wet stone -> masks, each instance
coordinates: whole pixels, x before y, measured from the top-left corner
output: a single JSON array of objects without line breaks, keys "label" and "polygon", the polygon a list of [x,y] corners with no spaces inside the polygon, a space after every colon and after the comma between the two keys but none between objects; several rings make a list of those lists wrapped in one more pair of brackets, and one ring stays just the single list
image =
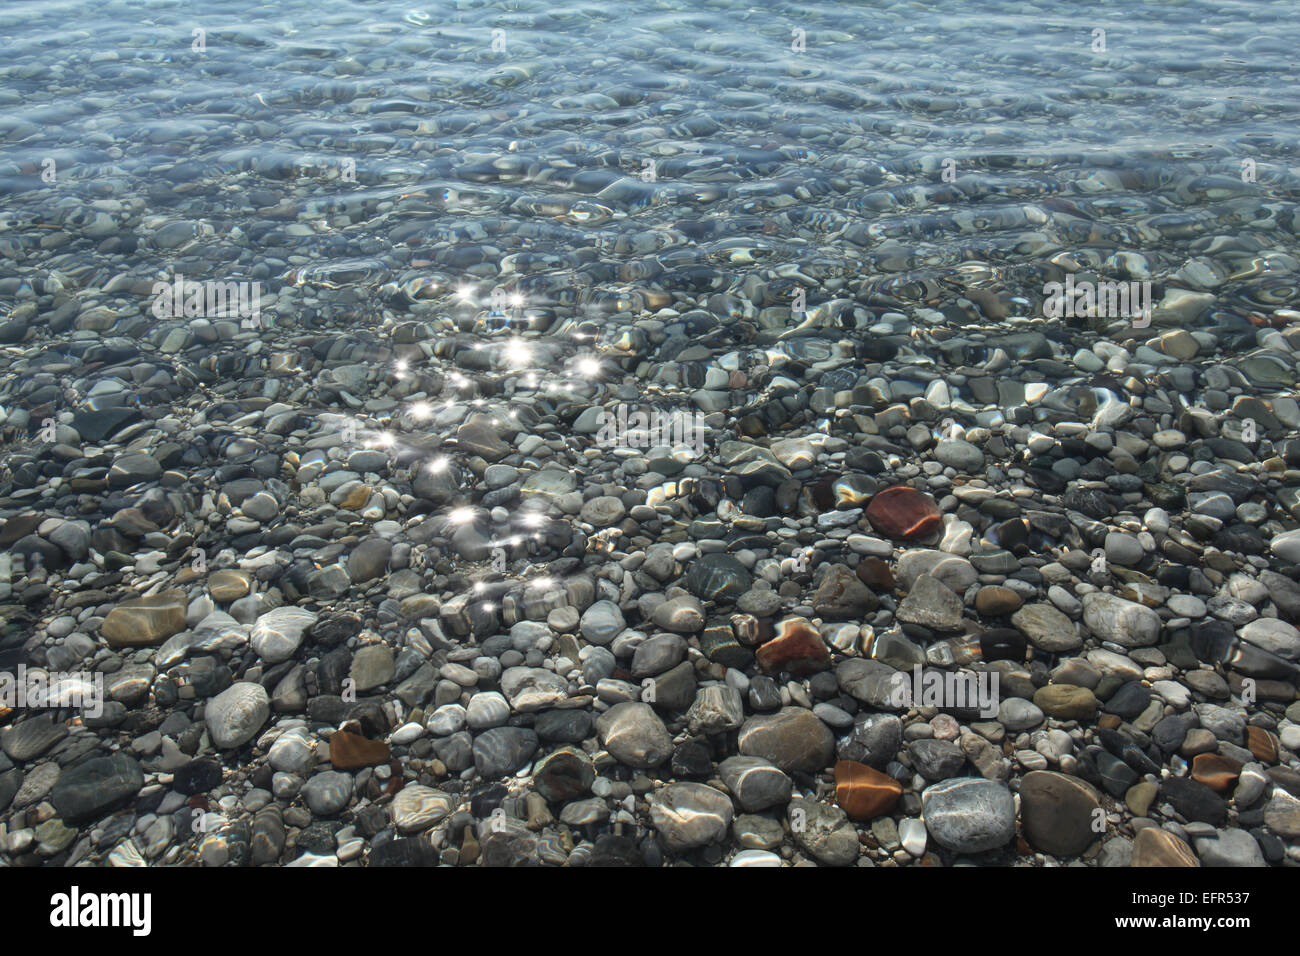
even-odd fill
[{"label": "wet stone", "polygon": [[892,538],[906,540],[925,538],[937,532],[941,526],[940,512],[936,503],[927,495],[907,486],[895,486],[885,489],[873,497],[866,510],[866,517],[877,530]]},{"label": "wet stone", "polygon": [[144,785],[144,778],[139,764],[127,754],[119,753],[111,756],[94,758],[63,770],[50,793],[50,800],[62,819],[71,824],[77,824],[97,818],[137,794]]}]

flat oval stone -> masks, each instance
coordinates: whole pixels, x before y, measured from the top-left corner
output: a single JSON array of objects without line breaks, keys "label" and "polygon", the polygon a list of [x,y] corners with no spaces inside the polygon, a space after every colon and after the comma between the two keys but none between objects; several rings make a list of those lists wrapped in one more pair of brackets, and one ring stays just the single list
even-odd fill
[{"label": "flat oval stone", "polygon": [[975,606],[978,613],[984,616],[1002,616],[1016,612],[1021,606],[1023,602],[1020,595],[1008,588],[997,586],[985,586],[980,589],[976,596]]},{"label": "flat oval stone", "polygon": [[111,647],[128,647],[153,645],[185,629],[187,602],[185,593],[177,589],[162,592],[156,595],[125,601],[113,608],[104,620],[100,633]]},{"label": "flat oval stone", "polygon": [[488,779],[504,776],[518,770],[530,761],[538,746],[538,738],[536,732],[530,728],[505,726],[492,728],[482,733],[474,740],[473,749],[474,764],[480,775]]},{"label": "flat oval stone", "polygon": [[1161,630],[1161,621],[1155,611],[1141,604],[1125,600],[1114,595],[1099,591],[1086,594],[1082,598],[1084,624],[1099,638],[1127,648],[1148,646],[1157,643]]},{"label": "flat oval stone", "polygon": [[1191,778],[1171,778],[1161,781],[1160,790],[1160,797],[1168,802],[1186,819],[1220,826],[1227,820],[1227,805],[1224,799],[1204,784]]},{"label": "flat oval stone", "polygon": [[928,832],[941,846],[958,853],[978,853],[1004,846],[1014,836],[1016,818],[1014,802],[1011,792],[1004,784],[995,781],[968,777],[949,779],[926,788],[922,793],[923,817]]},{"label": "flat oval stone", "polygon": [[395,795],[389,808],[394,826],[399,833],[407,834],[422,831],[437,824],[452,812],[455,806],[455,799],[441,791],[418,784],[408,784]]},{"label": "flat oval stone", "polygon": [[791,798],[793,785],[789,776],[773,764],[762,758],[738,755],[727,758],[718,767],[718,775],[744,811],[751,813],[788,803]]},{"label": "flat oval stone", "polygon": [[797,707],[784,707],[775,714],[751,716],[741,728],[738,739],[740,753],[766,758],[786,772],[799,771],[811,773],[821,770],[831,761],[835,741],[828,727],[810,711]]},{"label": "flat oval stone", "polygon": [[38,714],[5,729],[0,736],[0,747],[9,758],[18,763],[23,763],[42,754],[68,734],[68,727],[54,721],[49,714]]},{"label": "flat oval stone", "polygon": [[238,748],[255,736],[270,715],[270,701],[266,691],[260,684],[239,681],[206,702],[204,718],[212,743],[220,750]]},{"label": "flat oval stone", "polygon": [[303,785],[301,793],[308,807],[315,816],[328,817],[336,815],[348,805],[353,793],[353,779],[350,774],[333,771],[325,771],[312,777]]},{"label": "flat oval stone", "polygon": [[595,778],[595,772],[590,759],[584,752],[573,747],[563,747],[544,757],[536,765],[533,771],[533,784],[538,793],[549,802],[566,802],[589,793]]},{"label": "flat oval stone", "polygon": [[670,851],[681,852],[722,840],[730,828],[734,813],[731,800],[718,790],[700,783],[673,783],[654,794],[649,800],[651,820],[663,843]]},{"label": "flat oval stone", "polygon": [[1097,712],[1098,702],[1092,691],[1088,688],[1065,684],[1051,684],[1040,688],[1035,692],[1033,702],[1037,707],[1050,716],[1063,720],[1078,720],[1090,718]]},{"label": "flat oval stone", "polygon": [[1101,796],[1092,786],[1076,777],[1050,771],[1032,771],[1023,778],[1020,789],[1022,826],[1026,839],[1037,849],[1055,857],[1067,857],[1079,855],[1100,836],[1093,829],[1097,811],[1101,806]]},{"label": "flat oval stone", "polygon": [[659,766],[671,756],[673,751],[672,740],[663,722],[648,704],[635,701],[627,701],[613,706],[596,720],[596,728],[601,744],[620,762],[637,769],[648,769]]},{"label": "flat oval stone", "polygon": [[690,592],[703,600],[730,604],[751,587],[752,575],[736,558],[724,553],[710,553],[691,561],[684,584]]},{"label": "flat oval stone", "polygon": [[1036,603],[1023,606],[1012,615],[1011,622],[1036,647],[1049,652],[1056,653],[1073,650],[1082,646],[1082,639],[1075,624],[1063,613],[1048,603]]},{"label": "flat oval stone", "polygon": [[69,824],[79,824],[95,819],[137,794],[144,785],[144,778],[139,764],[129,755],[120,752],[107,757],[94,758],[63,770],[50,793],[50,800],[62,819]]},{"label": "flat oval stone", "polygon": [[866,510],[866,516],[875,530],[896,539],[909,540],[926,537],[938,532],[942,526],[941,510],[931,497],[913,488],[902,485],[895,485],[885,489],[874,496]]}]

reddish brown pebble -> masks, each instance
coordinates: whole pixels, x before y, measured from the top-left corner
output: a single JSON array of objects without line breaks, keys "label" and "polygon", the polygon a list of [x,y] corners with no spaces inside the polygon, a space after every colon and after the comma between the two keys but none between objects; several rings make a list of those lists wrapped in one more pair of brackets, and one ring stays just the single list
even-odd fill
[{"label": "reddish brown pebble", "polygon": [[1205,753],[1195,756],[1192,765],[1192,778],[1219,793],[1227,792],[1234,786],[1240,774],[1242,766],[1239,762],[1215,753]]},{"label": "reddish brown pebble", "polygon": [[903,788],[897,780],[864,764],[853,761],[844,760],[836,763],[834,770],[837,803],[852,820],[870,820],[890,812],[902,794]]},{"label": "reddish brown pebble", "polygon": [[984,586],[977,592],[975,602],[976,609],[979,614],[992,617],[1002,616],[1011,614],[1019,609],[1023,602],[1017,593],[1007,588],[999,586]]},{"label": "reddish brown pebble", "polygon": [[796,676],[800,676],[829,669],[831,665],[831,656],[818,630],[804,618],[789,618],[776,624],[776,637],[759,647],[755,655],[761,668],[768,674],[784,670]]},{"label": "reddish brown pebble", "polygon": [[867,557],[860,562],[856,569],[857,578],[877,593],[887,593],[893,590],[895,583],[894,576],[887,562],[877,557]]},{"label": "reddish brown pebble", "polygon": [[866,510],[866,516],[875,530],[892,538],[911,540],[928,536],[937,532],[942,526],[941,512],[934,500],[929,496],[908,486],[896,485],[885,489],[874,496]]},{"label": "reddish brown pebble", "polygon": [[1246,727],[1247,733],[1247,747],[1258,760],[1266,764],[1272,764],[1278,762],[1278,740],[1274,734],[1262,727],[1251,725]]},{"label": "reddish brown pebble", "polygon": [[352,770],[388,762],[390,758],[390,750],[388,745],[380,741],[373,741],[359,735],[340,730],[335,732],[330,738],[330,761],[335,768],[341,770]]}]

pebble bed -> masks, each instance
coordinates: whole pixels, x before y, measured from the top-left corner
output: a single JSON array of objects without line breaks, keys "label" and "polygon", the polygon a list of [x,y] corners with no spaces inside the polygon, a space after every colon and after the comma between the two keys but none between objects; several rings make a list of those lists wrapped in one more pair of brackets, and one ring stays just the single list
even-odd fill
[{"label": "pebble bed", "polygon": [[[150,10],[107,2],[70,35],[53,13],[0,13],[0,31],[16,37],[0,72],[0,549],[0,673],[67,674],[61,694],[102,681],[102,708],[0,704],[0,866],[664,866],[1293,866],[1300,862],[1300,302],[1294,93],[1270,93],[1294,50],[1292,25],[1156,17],[1181,43],[1089,52],[1091,22],[1047,24],[1047,37],[1073,51],[1040,62],[1040,39],[997,37],[966,16],[915,21],[914,4],[886,4],[867,34],[859,11],[671,5],[624,19],[531,1],[447,15],[382,4],[342,12],[293,1],[226,23],[140,24]],[[1150,282],[1151,314],[1046,317],[1045,282]],[[159,295],[177,281],[259,283],[259,315],[159,314]],[[990,707],[896,692],[962,674],[996,691]],[[970,39],[970,59],[955,76],[944,50]],[[666,442],[635,421],[685,426]],[[1033,6],[994,2],[1012,23]]]}]

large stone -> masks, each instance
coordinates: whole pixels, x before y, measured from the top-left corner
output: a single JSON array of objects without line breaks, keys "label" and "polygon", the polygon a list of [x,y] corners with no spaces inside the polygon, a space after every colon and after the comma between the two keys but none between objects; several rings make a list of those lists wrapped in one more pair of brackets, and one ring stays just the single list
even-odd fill
[{"label": "large stone", "polygon": [[1230,829],[1216,831],[1213,836],[1198,837],[1193,841],[1202,866],[1207,867],[1263,867],[1268,866],[1259,845],[1253,836],[1245,830]]},{"label": "large stone", "polygon": [[91,821],[131,799],[144,785],[144,777],[139,764],[128,754],[119,752],[107,757],[96,757],[74,766],[64,767],[49,794],[49,800],[65,822],[74,825]]},{"label": "large stone", "polygon": [[812,599],[813,611],[824,620],[858,620],[877,609],[879,602],[877,596],[863,583],[851,569],[843,565],[831,565],[825,573]]},{"label": "large stone", "polygon": [[1225,794],[1235,786],[1241,772],[1242,766],[1240,762],[1216,753],[1203,753],[1195,756],[1192,765],[1192,779],[1207,786],[1218,794]]},{"label": "large stone", "polygon": [[476,769],[483,778],[492,779],[511,774],[520,769],[530,761],[538,746],[538,737],[534,730],[524,727],[503,726],[488,729],[474,739],[473,756]]},{"label": "large stone", "polygon": [[442,791],[418,784],[407,784],[394,796],[389,809],[394,826],[399,833],[408,834],[418,832],[433,827],[450,814],[455,807],[455,799]]},{"label": "large stone", "polygon": [[536,763],[533,773],[533,784],[538,793],[549,802],[564,802],[579,798],[590,792],[596,775],[590,758],[582,751],[573,747],[562,747],[544,757]]},{"label": "large stone", "polygon": [[353,793],[353,779],[350,774],[334,771],[325,771],[312,777],[302,786],[301,794],[308,807],[315,816],[328,817],[336,815],[348,805]]},{"label": "large stone", "polygon": [[359,648],[353,657],[349,674],[355,692],[362,693],[383,686],[395,677],[395,660],[393,648],[384,644],[369,644]]},{"label": "large stone", "polygon": [[792,780],[782,770],[763,758],[739,755],[727,758],[718,767],[719,777],[745,812],[752,813],[788,803],[792,793]]},{"label": "large stone", "polygon": [[874,659],[851,658],[840,663],[834,671],[841,688],[855,699],[874,708],[894,710],[905,709],[898,701],[897,691],[904,680],[910,688],[911,675]]},{"label": "large stone", "polygon": [[1238,636],[1249,643],[1287,660],[1293,661],[1300,660],[1300,630],[1278,619],[1261,617],[1240,628]]},{"label": "large stone", "polygon": [[832,759],[835,741],[828,727],[810,711],[797,707],[784,707],[776,713],[750,717],[741,728],[738,739],[740,754],[766,758],[786,772],[799,771],[814,773],[826,767]]},{"label": "large stone", "polygon": [[930,574],[956,593],[963,594],[977,581],[979,573],[967,558],[939,550],[917,549],[905,552],[899,559],[896,566],[897,584],[905,590],[910,590],[917,579],[924,574]]},{"label": "large stone", "polygon": [[229,569],[215,571],[210,574],[207,582],[209,594],[215,602],[222,604],[237,600],[245,596],[250,592],[251,586],[250,578],[247,572]]},{"label": "large stone", "polygon": [[701,630],[705,623],[705,617],[700,600],[692,595],[679,595],[663,602],[654,609],[651,615],[652,623],[665,630],[680,634],[692,634]]},{"label": "large stone", "polygon": [[1012,615],[1011,622],[1037,648],[1054,654],[1081,648],[1082,643],[1077,627],[1065,614],[1046,602],[1026,605]]},{"label": "large stone", "polygon": [[829,866],[849,866],[857,860],[861,851],[856,829],[840,807],[827,806],[808,798],[800,797],[789,802],[788,813],[791,832],[797,844],[820,863]]},{"label": "large stone", "polygon": [[897,485],[885,489],[875,495],[866,509],[866,517],[875,529],[891,538],[907,540],[927,537],[938,532],[942,525],[941,512],[938,506],[930,496],[908,486]]},{"label": "large stone", "polygon": [[1093,828],[1101,802],[1100,794],[1090,785],[1076,777],[1049,771],[1032,771],[1024,777],[1021,784],[1021,818],[1026,839],[1037,849],[1056,857],[1076,856],[1084,851],[1099,835]]},{"label": "large stone", "polygon": [[1273,795],[1264,808],[1264,823],[1269,829],[1282,836],[1291,839],[1300,838],[1300,800],[1279,786],[1274,789]]},{"label": "large stone", "polygon": [[843,761],[859,762],[878,770],[885,768],[896,756],[902,741],[902,722],[895,714],[861,713],[855,717],[852,731],[837,742],[837,756]]},{"label": "large stone", "polygon": [[681,852],[720,841],[726,836],[731,824],[734,812],[731,800],[718,790],[699,783],[673,783],[654,794],[649,801],[651,820],[666,848],[673,852]]},{"label": "large stone", "polygon": [[0,747],[9,758],[18,763],[24,763],[42,754],[68,734],[68,728],[63,724],[55,721],[50,714],[38,713],[0,732]]},{"label": "large stone", "polygon": [[143,774],[137,762],[127,754],[120,752],[110,756],[94,758],[74,766],[64,768],[50,793],[50,800],[58,814],[66,823],[74,825],[91,821],[135,796],[145,784]]},{"label": "large stone", "polygon": [[1160,783],[1160,797],[1168,802],[1187,820],[1208,823],[1214,826],[1221,826],[1227,819],[1227,804],[1221,797],[1204,784],[1189,778],[1167,778]]},{"label": "large stone", "polygon": [[360,542],[350,553],[347,560],[347,572],[353,583],[364,583],[383,576],[388,566],[392,551],[392,544],[383,537],[371,535]]},{"label": "large stone", "polygon": [[896,615],[899,621],[920,626],[935,631],[951,631],[959,629],[961,625],[963,604],[960,597],[936,578],[928,574],[922,574],[914,582],[911,589],[899,606]]},{"label": "large stone", "polygon": [[976,446],[966,441],[958,439],[943,439],[938,442],[934,450],[934,456],[939,462],[960,472],[970,474],[977,474],[983,469],[985,457],[983,452]]},{"label": "large stone", "polygon": [[603,600],[593,603],[582,615],[580,621],[580,630],[584,638],[590,643],[603,646],[612,642],[617,635],[626,629],[626,623],[620,608],[613,601]]},{"label": "large stone", "polygon": [[1098,707],[1098,700],[1089,688],[1066,684],[1050,684],[1038,689],[1034,694],[1033,703],[1047,715],[1062,720],[1082,720],[1090,718],[1096,714]]},{"label": "large stone", "polygon": [[318,615],[308,610],[295,607],[279,607],[269,611],[259,617],[250,630],[249,642],[253,650],[267,663],[277,663],[291,658],[301,644],[306,630],[316,623]]},{"label": "large stone", "polygon": [[151,646],[185,629],[187,602],[184,591],[174,589],[151,596],[126,601],[119,604],[105,617],[100,633],[111,647]]},{"label": "large stone", "polygon": [[528,713],[547,709],[568,698],[568,683],[564,677],[546,669],[517,666],[505,669],[501,677],[501,689],[515,713]]},{"label": "large stone", "polygon": [[658,766],[671,756],[673,749],[672,740],[663,722],[648,704],[635,701],[629,701],[614,705],[597,719],[596,728],[601,743],[613,757],[628,766],[640,769],[650,769]]},{"label": "large stone", "polygon": [[930,781],[944,780],[957,776],[961,771],[965,763],[965,754],[953,741],[930,738],[922,738],[911,742],[907,747],[913,765],[920,774]]},{"label": "large stone", "polygon": [[1084,624],[1100,639],[1128,648],[1154,645],[1160,637],[1161,621],[1155,611],[1141,604],[1125,600],[1114,595],[1099,591],[1086,594],[1082,598]]},{"label": "large stone", "polygon": [[928,833],[943,847],[959,853],[978,853],[1004,846],[1015,834],[1015,806],[1011,792],[1004,783],[976,778],[955,778],[931,785],[922,794],[923,815]]},{"label": "large stone", "polygon": [[260,684],[239,681],[208,701],[205,707],[204,718],[212,743],[219,749],[233,749],[241,746],[255,736],[270,715],[270,700],[266,691]]},{"label": "large stone", "polygon": [[710,553],[697,558],[689,564],[685,580],[685,587],[698,598],[721,604],[732,604],[751,587],[752,575],[736,558],[724,553]]},{"label": "large stone", "polygon": [[739,691],[729,685],[715,684],[700,688],[686,715],[688,730],[694,734],[717,734],[740,728],[744,719],[744,709]]}]

